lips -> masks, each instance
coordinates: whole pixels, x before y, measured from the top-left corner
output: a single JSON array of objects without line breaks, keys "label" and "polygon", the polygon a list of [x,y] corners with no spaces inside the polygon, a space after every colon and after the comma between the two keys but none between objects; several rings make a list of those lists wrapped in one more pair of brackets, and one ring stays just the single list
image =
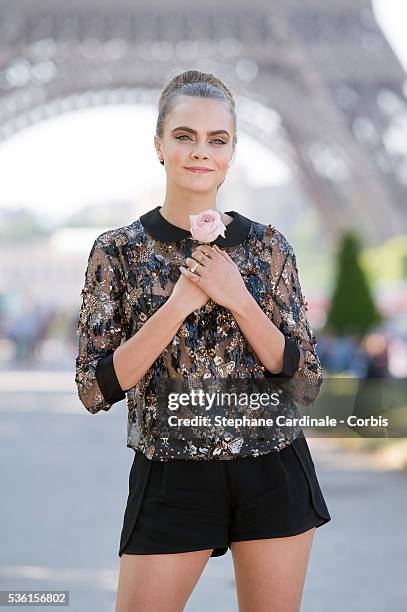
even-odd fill
[{"label": "lips", "polygon": [[198,173],[207,173],[212,171],[213,170],[203,167],[185,167],[185,169],[191,172]]}]

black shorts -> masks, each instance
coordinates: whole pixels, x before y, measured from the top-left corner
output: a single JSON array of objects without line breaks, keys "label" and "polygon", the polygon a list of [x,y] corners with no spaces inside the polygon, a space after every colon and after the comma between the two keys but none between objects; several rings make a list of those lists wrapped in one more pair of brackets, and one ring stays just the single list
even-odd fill
[{"label": "black shorts", "polygon": [[120,542],[119,554],[156,554],[185,552],[213,548],[212,557],[224,555],[233,541],[281,537],[295,535],[326,524],[331,518],[317,478],[313,461],[305,437],[300,436],[282,450],[255,457],[246,457],[227,460],[192,460],[178,459],[166,461],[151,461],[140,452],[136,452],[129,477],[129,491]]}]

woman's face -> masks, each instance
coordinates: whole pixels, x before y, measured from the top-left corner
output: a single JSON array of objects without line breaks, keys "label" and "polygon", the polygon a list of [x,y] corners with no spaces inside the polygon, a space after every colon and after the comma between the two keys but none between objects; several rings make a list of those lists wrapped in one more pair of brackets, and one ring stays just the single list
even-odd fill
[{"label": "woman's face", "polygon": [[[187,96],[180,96],[175,102],[173,109],[165,119],[163,139],[158,139],[155,135],[155,146],[160,157],[164,159],[167,178],[167,182],[175,183],[178,188],[200,192],[207,192],[216,191],[218,186],[225,178],[233,152],[232,146],[234,130],[232,116],[226,104],[219,100]],[[210,172],[192,172],[186,168],[199,167],[209,168]]]}]

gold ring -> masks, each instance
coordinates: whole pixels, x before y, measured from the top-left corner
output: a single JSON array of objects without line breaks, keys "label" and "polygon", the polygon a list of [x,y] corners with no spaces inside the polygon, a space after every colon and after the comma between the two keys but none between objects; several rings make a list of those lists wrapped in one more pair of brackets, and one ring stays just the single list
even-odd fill
[{"label": "gold ring", "polygon": [[197,266],[198,265],[200,264],[196,263],[191,269],[190,271],[193,273],[194,273]]}]

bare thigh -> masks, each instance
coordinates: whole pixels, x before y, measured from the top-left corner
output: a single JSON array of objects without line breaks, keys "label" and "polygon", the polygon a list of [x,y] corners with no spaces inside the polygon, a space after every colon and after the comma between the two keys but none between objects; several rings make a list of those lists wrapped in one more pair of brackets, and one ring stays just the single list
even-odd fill
[{"label": "bare thigh", "polygon": [[239,612],[299,612],[310,552],[316,527],[298,535],[278,538],[251,540],[231,543],[231,549],[235,573]]},{"label": "bare thigh", "polygon": [[120,558],[120,567],[115,612],[167,612],[182,612],[187,601],[214,549],[207,549],[192,552],[165,554],[139,555],[123,554]]}]

